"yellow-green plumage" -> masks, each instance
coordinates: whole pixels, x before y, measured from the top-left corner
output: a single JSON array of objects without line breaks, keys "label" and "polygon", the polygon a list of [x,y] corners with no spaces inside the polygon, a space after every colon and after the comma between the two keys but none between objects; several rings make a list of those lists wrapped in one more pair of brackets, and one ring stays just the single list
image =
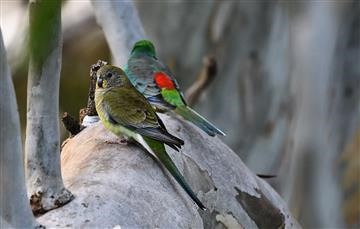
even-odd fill
[{"label": "yellow-green plumage", "polygon": [[205,209],[204,205],[200,201],[185,180],[165,150],[164,143],[177,150],[185,143],[182,140],[168,133],[164,125],[150,104],[141,93],[138,92],[128,79],[123,71],[119,68],[109,65],[105,65],[99,69],[97,73],[98,77],[97,86],[95,93],[95,98],[96,108],[100,119],[106,128],[117,135],[124,135],[134,139],[144,146],[144,148],[156,155],[156,156],[195,202],[201,209]]}]

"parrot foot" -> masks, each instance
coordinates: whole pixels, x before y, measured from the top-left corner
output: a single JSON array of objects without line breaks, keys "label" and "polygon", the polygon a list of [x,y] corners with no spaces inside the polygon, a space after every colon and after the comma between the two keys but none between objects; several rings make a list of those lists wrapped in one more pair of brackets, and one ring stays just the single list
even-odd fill
[{"label": "parrot foot", "polygon": [[113,140],[114,141],[108,140],[106,140],[105,143],[110,144],[116,144],[123,145],[127,145],[127,140],[122,138],[121,139]]},{"label": "parrot foot", "polygon": [[117,140],[112,141],[110,140],[105,141],[105,143],[110,144],[114,144],[125,145],[133,143],[134,141],[136,141],[131,138],[124,136],[119,137]]}]

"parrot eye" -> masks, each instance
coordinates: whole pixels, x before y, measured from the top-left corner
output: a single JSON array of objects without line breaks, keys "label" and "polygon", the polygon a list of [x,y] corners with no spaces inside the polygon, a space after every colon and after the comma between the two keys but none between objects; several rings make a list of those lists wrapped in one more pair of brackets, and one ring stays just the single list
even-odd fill
[{"label": "parrot eye", "polygon": [[103,80],[100,78],[98,78],[97,83],[99,88],[102,88],[103,86]]}]

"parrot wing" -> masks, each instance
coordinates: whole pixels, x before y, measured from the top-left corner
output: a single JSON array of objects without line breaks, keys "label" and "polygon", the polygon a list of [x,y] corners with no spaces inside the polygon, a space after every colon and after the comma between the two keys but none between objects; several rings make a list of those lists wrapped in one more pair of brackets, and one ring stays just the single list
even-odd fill
[{"label": "parrot wing", "polygon": [[[182,105],[186,105],[186,102],[177,82],[169,68],[164,64],[160,61],[152,57],[145,55],[140,55],[142,56],[131,57],[126,68],[126,72],[130,80],[135,87],[153,104],[157,107],[163,109],[172,110],[181,104]],[[165,88],[167,92],[170,87],[171,89],[170,98],[168,93],[163,93]]]},{"label": "parrot wing", "polygon": [[185,100],[184,97],[183,93],[180,89],[179,85],[176,79],[171,71],[168,67],[168,66],[157,60],[156,63],[157,61],[158,70],[159,70],[165,73],[171,80],[174,83],[176,91],[178,91],[181,97],[181,98],[185,105],[187,105]]},{"label": "parrot wing", "polygon": [[[159,72],[165,73],[165,74],[168,78],[174,85],[174,91],[176,91],[178,95],[178,99],[176,102],[177,104],[181,103],[183,105],[187,105],[183,92],[181,91],[178,83],[176,79],[171,71],[168,67],[167,65],[158,60],[155,60],[156,64],[155,63],[157,71],[154,73]],[[156,75],[152,76],[155,77],[155,76]]]},{"label": "parrot wing", "polygon": [[102,104],[103,108],[106,112],[108,121],[115,125],[121,125],[139,134],[164,143],[175,149],[180,148],[184,143],[182,140],[168,133],[160,118],[156,114],[152,107],[140,93],[133,88],[120,88],[113,88],[105,92]]},{"label": "parrot wing", "polygon": [[153,65],[153,61],[150,59],[144,56],[145,57],[131,57],[128,61],[128,63],[125,69],[125,71],[129,79],[139,92],[140,92],[147,98],[158,95],[160,94],[160,90],[155,83],[153,77],[154,71],[155,69]]}]

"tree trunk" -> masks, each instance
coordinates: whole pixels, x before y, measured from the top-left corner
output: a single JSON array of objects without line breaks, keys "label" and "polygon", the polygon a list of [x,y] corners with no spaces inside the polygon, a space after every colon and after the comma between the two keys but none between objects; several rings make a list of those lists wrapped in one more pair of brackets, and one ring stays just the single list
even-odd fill
[{"label": "tree trunk", "polygon": [[59,81],[61,66],[61,53],[62,49],[61,28],[61,1],[47,1],[38,0],[30,2],[30,58],[28,84],[27,121],[25,149],[26,155],[26,172],[28,192],[34,213],[42,213],[54,208],[60,207],[70,201],[73,196],[63,185],[60,168],[59,121]]},{"label": "tree trunk", "polygon": [[20,133],[20,125],[15,93],[10,73],[10,70],[7,64],[6,52],[3,41],[1,29],[0,31],[0,102],[0,124],[1,128],[0,137],[0,228],[34,228],[38,225],[33,216],[31,211],[26,192],[24,164],[23,166],[24,157],[22,149]]}]

